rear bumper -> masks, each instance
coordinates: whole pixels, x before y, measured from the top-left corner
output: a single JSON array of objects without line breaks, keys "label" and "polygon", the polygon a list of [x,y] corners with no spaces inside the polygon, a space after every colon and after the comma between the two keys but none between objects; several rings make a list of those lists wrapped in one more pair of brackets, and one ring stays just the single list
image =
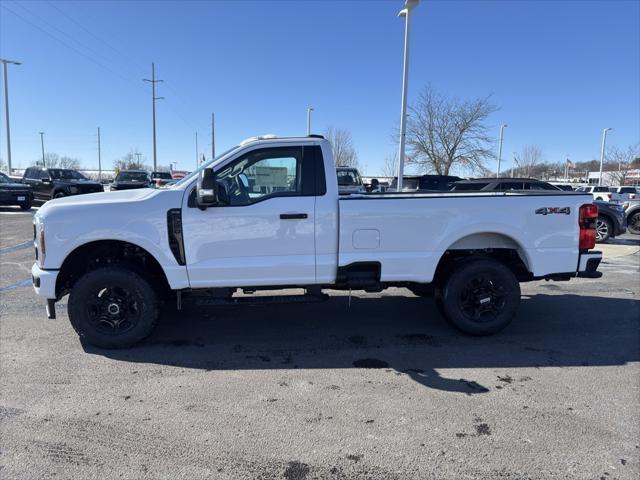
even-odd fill
[{"label": "rear bumper", "polygon": [[599,265],[602,259],[602,252],[598,251],[590,251],[585,253],[581,253],[579,257],[577,273],[576,277],[587,278],[599,278],[602,276],[602,272],[597,271]]},{"label": "rear bumper", "polygon": [[46,299],[56,299],[56,283],[59,272],[58,270],[42,270],[35,262],[31,269],[32,281],[36,294]]}]

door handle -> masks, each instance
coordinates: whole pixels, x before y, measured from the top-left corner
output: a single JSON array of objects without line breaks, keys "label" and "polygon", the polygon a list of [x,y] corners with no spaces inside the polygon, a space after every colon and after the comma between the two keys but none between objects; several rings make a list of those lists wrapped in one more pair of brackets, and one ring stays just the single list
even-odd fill
[{"label": "door handle", "polygon": [[305,219],[309,216],[305,213],[292,213],[290,214],[280,214],[280,219],[286,220],[287,219]]}]

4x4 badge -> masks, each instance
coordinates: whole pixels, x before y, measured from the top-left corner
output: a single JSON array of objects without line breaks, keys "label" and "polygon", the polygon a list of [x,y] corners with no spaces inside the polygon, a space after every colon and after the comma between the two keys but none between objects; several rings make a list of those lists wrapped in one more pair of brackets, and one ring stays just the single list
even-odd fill
[{"label": "4x4 badge", "polygon": [[544,207],[535,210],[536,215],[537,214],[545,215],[552,214],[564,214],[569,215],[570,213],[570,207]]}]

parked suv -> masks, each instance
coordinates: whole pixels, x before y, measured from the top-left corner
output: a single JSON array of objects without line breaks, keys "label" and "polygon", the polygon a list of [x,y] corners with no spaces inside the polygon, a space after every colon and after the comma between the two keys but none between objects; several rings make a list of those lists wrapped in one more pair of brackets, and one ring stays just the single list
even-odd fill
[{"label": "parked suv", "polygon": [[144,188],[148,188],[153,186],[152,180],[147,172],[142,170],[124,170],[119,172],[110,187],[110,191]]},{"label": "parked suv", "polygon": [[483,179],[475,179],[458,181],[453,184],[451,190],[457,192],[470,191],[510,191],[529,190],[552,191],[561,191],[561,189],[547,182],[534,179],[524,178],[485,178]]},{"label": "parked suv", "polygon": [[101,192],[104,190],[100,183],[90,180],[79,172],[71,169],[53,168],[30,167],[25,170],[22,181],[23,183],[31,186],[35,199],[47,201],[53,198],[59,198],[72,195]]},{"label": "parked suv", "polygon": [[158,186],[163,186],[173,181],[173,178],[170,172],[164,171],[156,171],[151,173],[151,178],[154,183]]},{"label": "parked suv", "polygon": [[19,205],[23,210],[27,210],[31,208],[33,199],[33,194],[31,189],[29,186],[22,183],[18,183],[3,173],[0,173],[0,205]]}]

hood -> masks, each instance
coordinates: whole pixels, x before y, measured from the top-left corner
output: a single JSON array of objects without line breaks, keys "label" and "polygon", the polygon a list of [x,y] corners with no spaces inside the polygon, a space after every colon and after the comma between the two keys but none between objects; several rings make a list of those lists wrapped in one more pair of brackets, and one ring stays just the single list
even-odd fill
[{"label": "hood", "polygon": [[12,191],[25,190],[31,190],[31,188],[29,185],[20,183],[15,183],[11,182],[13,183],[0,183],[0,190],[8,190]]},{"label": "hood", "polygon": [[92,193],[65,197],[51,200],[45,203],[38,211],[36,215],[41,217],[51,212],[63,210],[72,207],[90,207],[94,205],[116,206],[118,204],[125,204],[144,200],[158,193],[158,190],[148,189],[135,189],[121,191]]}]

